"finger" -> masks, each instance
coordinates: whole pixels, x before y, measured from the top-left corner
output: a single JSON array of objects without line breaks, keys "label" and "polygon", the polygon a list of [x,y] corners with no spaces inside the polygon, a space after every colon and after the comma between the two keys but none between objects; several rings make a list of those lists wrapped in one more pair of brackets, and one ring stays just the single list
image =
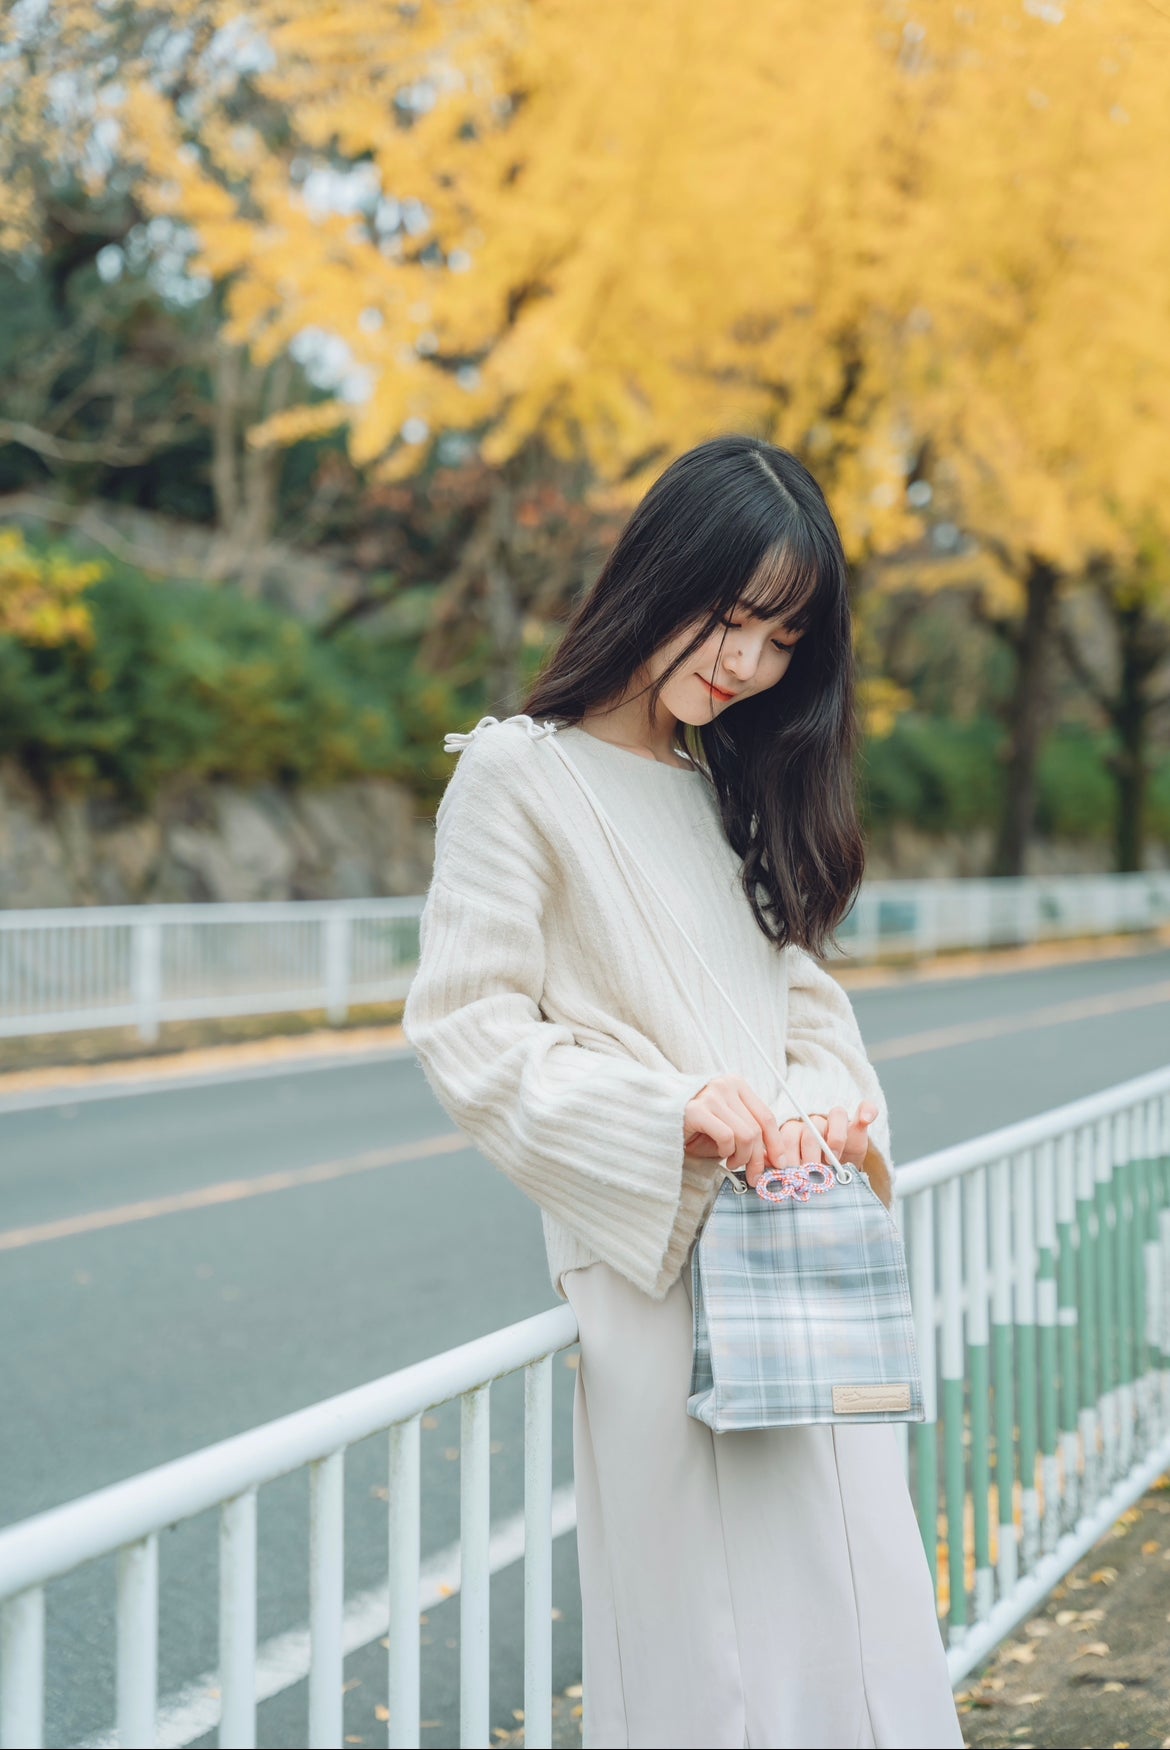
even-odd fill
[{"label": "finger", "polygon": [[800,1156],[800,1139],[803,1125],[801,1120],[787,1120],[779,1127],[779,1165],[790,1167],[798,1164]]},{"label": "finger", "polygon": [[781,1128],[774,1112],[750,1087],[744,1086],[741,1090],[741,1098],[746,1109],[759,1126],[769,1165],[779,1165],[781,1152]]},{"label": "finger", "polygon": [[819,1131],[814,1127],[802,1124],[800,1140],[800,1161],[802,1165],[811,1165],[819,1163],[823,1158],[822,1138]]},{"label": "finger", "polygon": [[752,1152],[746,1167],[746,1177],[748,1185],[754,1189],[770,1164],[762,1136],[761,1136]]},{"label": "finger", "polygon": [[[737,1140],[730,1112],[722,1103],[708,1098],[692,1117],[696,1135],[695,1144],[691,1151],[707,1158],[723,1159],[734,1152]],[[708,1140],[711,1153],[704,1145],[703,1138]]]},{"label": "finger", "polygon": [[824,1128],[825,1139],[830,1149],[839,1157],[841,1149],[846,1145],[850,1127],[849,1115],[844,1107],[836,1106],[829,1110]]},{"label": "finger", "polygon": [[734,1146],[726,1158],[728,1166],[735,1170],[740,1170],[748,1165],[754,1149],[762,1145],[761,1128],[737,1095],[726,1106],[726,1116],[734,1136]]},{"label": "finger", "polygon": [[844,1153],[839,1152],[839,1158],[857,1166],[863,1165],[869,1146],[869,1126],[870,1120],[861,1118],[860,1113],[850,1126],[847,1136]]}]

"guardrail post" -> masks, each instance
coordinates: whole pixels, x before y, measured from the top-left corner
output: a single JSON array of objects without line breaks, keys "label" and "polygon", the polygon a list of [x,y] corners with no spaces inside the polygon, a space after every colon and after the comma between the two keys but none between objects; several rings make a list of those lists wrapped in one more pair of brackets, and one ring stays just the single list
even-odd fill
[{"label": "guardrail post", "polygon": [[345,1020],[349,1004],[351,930],[351,921],[348,913],[332,913],[324,920],[324,975],[327,1019],[333,1025],[339,1025]]},{"label": "guardrail post", "polygon": [[1021,1496],[1021,1527],[1020,1550],[1024,1568],[1031,1571],[1039,1557],[1041,1544],[1039,1494],[1037,1487],[1038,1431],[1036,1283],[1037,1262],[1034,1198],[1037,1163],[1032,1150],[1017,1159],[1011,1181],[1014,1197],[1015,1233],[1014,1237],[1018,1447]]},{"label": "guardrail post", "polygon": [[919,1524],[933,1586],[937,1587],[939,1539],[938,1530],[939,1494],[937,1360],[935,1312],[935,1287],[934,1192],[927,1188],[910,1198],[908,1212],[910,1281],[924,1401],[924,1421],[916,1426],[916,1502]]},{"label": "guardrail post", "polygon": [[325,1750],[341,1743],[343,1728],[344,1497],[344,1451],[338,1451],[310,1465],[310,1613],[309,1744],[312,1750]]},{"label": "guardrail post", "polygon": [[966,1176],[964,1187],[964,1244],[967,1303],[967,1335],[970,1394],[971,1476],[974,1555],[974,1612],[977,1623],[986,1620],[994,1604],[994,1574],[991,1558],[990,1515],[991,1488],[990,1421],[990,1336],[987,1246],[987,1174],[984,1168]]},{"label": "guardrail post", "polygon": [[0,1609],[0,1743],[4,1750],[37,1750],[43,1741],[44,1651],[44,1591],[37,1586],[9,1600]]},{"label": "guardrail post", "polygon": [[1076,1138],[1071,1133],[1060,1137],[1057,1146],[1055,1206],[1058,1258],[1058,1319],[1060,1399],[1060,1447],[1063,1463],[1063,1499],[1060,1530],[1072,1528],[1079,1516],[1080,1487],[1080,1459],[1078,1346],[1080,1340],[1077,1287],[1076,1226]]},{"label": "guardrail post", "polygon": [[529,1750],[545,1750],[552,1744],[551,1719],[552,1670],[551,1652],[552,1594],[552,1361],[548,1356],[525,1369],[525,1420],[524,1705],[525,1743]]},{"label": "guardrail post", "polygon": [[147,916],[133,921],[131,925],[131,987],[136,1026],[140,1038],[147,1043],[154,1043],[159,1036],[162,989],[162,925],[158,919]]},{"label": "guardrail post", "polygon": [[1015,1361],[1013,1352],[1012,1255],[1012,1198],[1009,1162],[1002,1158],[991,1168],[991,1240],[993,1371],[995,1422],[995,1470],[998,1526],[996,1561],[1000,1599],[1009,1596],[1017,1582],[1019,1551],[1014,1509],[1015,1479]]},{"label": "guardrail post", "polygon": [[420,1575],[420,1419],[418,1415],[390,1429],[389,1462],[389,1703],[388,1750],[416,1750],[419,1742],[420,1689],[419,1595]]},{"label": "guardrail post", "polygon": [[158,1534],[152,1534],[120,1550],[117,1586],[117,1728],[120,1745],[152,1750],[156,1740],[158,1614]]},{"label": "guardrail post", "polygon": [[219,1625],[221,1712],[218,1743],[221,1750],[249,1750],[255,1745],[256,1717],[255,1689],[257,1533],[256,1491],[250,1490],[224,1504],[221,1512],[219,1546],[220,1574],[220,1620]]},{"label": "guardrail post", "polygon": [[490,1386],[483,1386],[462,1395],[460,1460],[461,1516],[460,1677],[460,1743],[471,1746],[486,1746],[489,1742],[490,1478],[489,1461]]}]

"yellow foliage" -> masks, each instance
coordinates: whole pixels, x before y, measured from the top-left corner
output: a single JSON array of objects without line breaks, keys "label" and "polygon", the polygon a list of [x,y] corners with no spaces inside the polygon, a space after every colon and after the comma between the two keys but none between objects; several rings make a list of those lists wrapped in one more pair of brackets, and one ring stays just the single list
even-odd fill
[{"label": "yellow foliage", "polygon": [[891,734],[899,718],[912,704],[911,695],[902,687],[887,677],[873,675],[862,679],[859,685],[859,701],[865,732],[870,737],[883,739]]},{"label": "yellow foliage", "polygon": [[29,548],[18,529],[0,529],[0,633],[28,645],[53,647],[70,642],[91,643],[93,634],[89,609],[81,597],[106,571],[98,562],[76,562],[60,551],[37,552]]},{"label": "yellow foliage", "polygon": [[[1012,612],[1017,574],[1031,555],[1070,571],[1103,554],[1124,565],[1170,497],[1170,153],[1170,20],[1139,0],[834,0],[591,0],[330,0],[183,0],[168,13],[189,32],[181,87],[151,60],[155,11],[57,0],[37,63],[0,62],[14,107],[13,137],[43,148],[51,76],[116,63],[117,75],[92,87],[93,115],[112,119],[143,210],[184,220],[200,241],[194,268],[224,286],[228,339],[269,362],[312,327],[344,339],[355,371],[346,399],[267,421],[252,441],[283,444],[347,420],[352,456],[392,478],[413,472],[444,428],[485,430],[484,456],[500,465],[537,435],[560,456],[584,454],[613,498],[633,498],[668,455],[720,429],[752,429],[802,452],[827,486],[852,556],[904,550],[924,529],[904,490],[921,454],[946,512],[986,549],[979,585],[997,611]],[[26,225],[36,184],[30,153],[6,149],[13,162],[0,195],[0,243]],[[240,115],[237,58],[248,44],[248,85],[282,129]],[[82,134],[61,126],[54,152],[80,164]],[[934,563],[920,571],[928,589],[972,572]],[[390,226],[387,211],[412,201],[410,226]]]}]

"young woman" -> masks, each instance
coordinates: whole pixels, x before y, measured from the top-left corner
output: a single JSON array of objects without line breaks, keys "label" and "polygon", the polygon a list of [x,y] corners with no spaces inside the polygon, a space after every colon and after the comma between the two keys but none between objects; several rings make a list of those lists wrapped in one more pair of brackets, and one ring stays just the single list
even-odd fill
[{"label": "young woman", "polygon": [[[846,567],[838,533],[816,481],[787,451],[732,436],[704,444],[670,465],[636,510],[519,716],[473,730],[439,807],[434,876],[423,917],[421,960],[406,1006],[405,1029],[442,1104],[485,1154],[540,1206],[554,1288],[573,1305],[582,1334],[573,1430],[583,1613],[585,1741],[588,1746],[961,1746],[928,1572],[892,1427],[826,1425],[716,1434],[687,1414],[692,1342],[689,1258],[726,1163],[755,1183],[767,1166],[818,1160],[821,1135],[890,1202],[889,1133],[884,1101],[845,993],[814,961],[854,897],[864,860],[853,800],[854,698]],[[669,959],[650,941],[595,812],[545,740],[555,733],[621,835],[786,1074],[816,1133],[761,1075],[734,1014],[710,991],[683,942]]]}]

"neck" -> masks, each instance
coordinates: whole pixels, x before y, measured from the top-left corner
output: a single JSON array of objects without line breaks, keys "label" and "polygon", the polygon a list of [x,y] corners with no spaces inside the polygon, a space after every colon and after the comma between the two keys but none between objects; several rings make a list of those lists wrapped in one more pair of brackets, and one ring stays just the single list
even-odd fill
[{"label": "neck", "polygon": [[659,703],[656,720],[652,726],[644,693],[589,712],[581,721],[581,727],[598,738],[664,763],[675,765],[682,763],[675,749],[675,738],[678,726],[678,720]]}]

